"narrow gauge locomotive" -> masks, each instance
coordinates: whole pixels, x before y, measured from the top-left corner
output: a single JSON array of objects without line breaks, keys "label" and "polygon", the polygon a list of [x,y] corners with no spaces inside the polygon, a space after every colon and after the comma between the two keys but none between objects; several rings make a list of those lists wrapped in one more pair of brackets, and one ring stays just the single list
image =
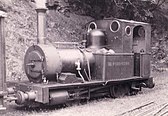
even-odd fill
[{"label": "narrow gauge locomotive", "polygon": [[[56,42],[58,46],[49,45],[45,44],[45,15],[46,9],[41,8],[36,10],[38,18],[38,44],[29,47],[25,55],[24,64],[25,72],[29,80],[30,81],[8,82],[11,87],[7,89],[9,94],[14,96],[16,98],[13,98],[17,104],[23,105],[27,105],[30,103],[37,103],[49,105],[54,104],[60,104],[75,100],[84,99],[89,99],[93,97],[108,95],[114,98],[122,96],[127,94],[131,94],[136,93],[141,90],[141,87],[145,87],[150,88],[154,87],[153,79],[150,75],[150,50],[151,28],[149,24],[141,22],[132,21],[113,18],[100,20],[96,20],[91,22],[87,25],[87,32],[82,42],[80,43],[60,42]],[[62,46],[66,44],[66,47]],[[71,46],[75,46],[72,48]]]}]

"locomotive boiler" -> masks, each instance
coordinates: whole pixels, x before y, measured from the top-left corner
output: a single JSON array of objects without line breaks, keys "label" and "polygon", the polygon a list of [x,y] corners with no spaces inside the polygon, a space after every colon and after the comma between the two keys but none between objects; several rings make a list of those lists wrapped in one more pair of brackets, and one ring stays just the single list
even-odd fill
[{"label": "locomotive boiler", "polygon": [[150,75],[150,51],[151,27],[148,23],[112,18],[100,20],[94,20],[87,24],[86,29],[86,33],[83,38],[82,42],[76,43],[78,42],[56,42],[56,44],[60,44],[67,47],[59,47],[52,45],[47,45],[45,38],[45,16],[46,8],[36,8],[37,13],[38,31],[37,44],[30,46],[26,52],[24,60],[24,67],[26,75],[28,79],[27,81],[12,82],[8,82],[10,86],[7,90],[9,95],[13,96],[16,103],[20,105],[29,105],[33,103],[46,104],[46,105],[59,104],[66,103],[71,101],[85,99],[89,99],[93,97],[104,96],[110,96],[114,98],[119,97],[126,95],[135,94],[140,91],[142,87],[150,88],[154,87],[153,79]]}]

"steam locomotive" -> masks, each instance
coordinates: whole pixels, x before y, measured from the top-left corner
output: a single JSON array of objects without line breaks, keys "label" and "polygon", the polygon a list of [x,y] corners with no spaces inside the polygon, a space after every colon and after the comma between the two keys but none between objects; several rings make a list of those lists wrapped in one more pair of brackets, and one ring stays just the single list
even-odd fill
[{"label": "steam locomotive", "polygon": [[66,103],[70,101],[85,99],[89,99],[93,97],[103,96],[107,95],[115,98],[120,97],[126,95],[134,94],[141,90],[142,87],[150,88],[154,87],[153,79],[150,75],[150,51],[151,27],[149,24],[141,22],[112,18],[100,20],[94,20],[89,23],[86,27],[86,33],[82,42],[76,43],[78,42],[57,42],[58,46],[54,46],[45,44],[45,15],[46,9],[36,9],[38,18],[38,44],[32,46],[28,48],[25,55],[24,62],[24,67],[26,75],[27,75],[28,81],[8,82],[8,86],[11,85],[7,89],[9,96],[13,96],[16,103],[20,105],[28,105],[33,103],[37,103],[49,105]]}]

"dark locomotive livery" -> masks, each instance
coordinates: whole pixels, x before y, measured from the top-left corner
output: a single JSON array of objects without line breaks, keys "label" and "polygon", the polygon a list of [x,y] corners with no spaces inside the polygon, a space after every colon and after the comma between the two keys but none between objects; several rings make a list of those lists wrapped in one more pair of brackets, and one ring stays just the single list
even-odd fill
[{"label": "dark locomotive livery", "polygon": [[[54,46],[42,44],[32,45],[27,51],[25,57],[24,66],[26,74],[30,82],[20,82],[16,84],[18,98],[15,103],[22,104],[32,101],[41,103],[45,104],[49,104],[56,103],[54,104],[64,103],[72,100],[79,99],[89,99],[93,97],[105,95],[110,95],[113,97],[119,97],[126,94],[130,94],[138,91],[143,87],[153,87],[152,78],[150,78],[150,25],[145,23],[116,19],[105,19],[91,22],[88,26],[88,32],[85,41],[73,48],[57,48]],[[60,43],[65,45],[68,43]]]},{"label": "dark locomotive livery", "polygon": [[[8,94],[15,97],[14,99],[17,104],[23,105],[27,105],[33,103],[37,103],[49,105],[52,104],[59,104],[66,103],[70,101],[82,99],[89,99],[93,97],[108,95],[114,98],[126,95],[134,94],[141,90],[141,87],[145,87],[150,88],[154,87],[153,79],[150,75],[150,51],[151,27],[149,24],[141,22],[131,21],[113,18],[93,21],[88,24],[86,30],[87,31],[82,42],[78,43],[61,42],[57,42],[58,46],[54,46],[45,44],[45,19],[44,15],[47,9],[37,9],[38,19],[38,44],[29,47],[25,55],[24,64],[25,72],[29,80],[27,81],[9,82],[10,88],[8,88]],[[57,47],[61,44],[60,46],[67,46],[65,47]]]}]

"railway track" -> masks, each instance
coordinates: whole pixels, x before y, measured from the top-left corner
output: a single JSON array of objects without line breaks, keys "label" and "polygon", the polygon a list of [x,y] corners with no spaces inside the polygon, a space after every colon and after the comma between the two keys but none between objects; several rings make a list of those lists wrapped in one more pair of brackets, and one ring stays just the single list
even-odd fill
[{"label": "railway track", "polygon": [[114,116],[168,116],[168,103],[156,103],[152,101],[153,102],[146,103],[142,105],[129,110],[117,115]]}]

